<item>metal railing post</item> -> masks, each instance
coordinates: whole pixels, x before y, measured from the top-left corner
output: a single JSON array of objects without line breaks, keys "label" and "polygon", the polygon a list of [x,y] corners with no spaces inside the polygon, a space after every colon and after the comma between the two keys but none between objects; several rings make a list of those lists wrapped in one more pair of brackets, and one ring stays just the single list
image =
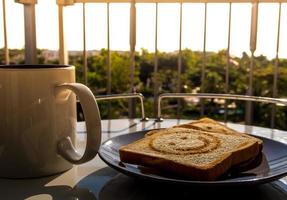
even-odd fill
[{"label": "metal railing post", "polygon": [[85,2],[83,2],[83,11],[82,15],[83,25],[83,68],[84,84],[87,85],[88,85],[88,80],[87,76],[88,68],[87,63],[87,59],[86,42],[86,11]]},{"label": "metal railing post", "polygon": [[[178,69],[177,78],[178,76],[177,83],[177,92],[180,93],[181,91],[182,83],[181,79],[182,69],[182,2],[180,2],[180,22],[179,39],[179,45],[178,62]],[[177,118],[180,118],[180,112],[182,105],[182,100],[180,99],[178,99],[177,104]]]},{"label": "metal railing post", "polygon": [[[273,70],[273,90],[272,97],[275,98],[278,96],[278,79],[279,61],[279,53],[280,39],[281,21],[281,1],[279,4],[278,16],[278,20],[277,37],[277,38],[276,54],[275,63]],[[276,107],[273,103],[272,107],[271,116],[271,128],[274,128],[275,126]]]},{"label": "metal railing post", "polygon": [[10,61],[9,60],[9,51],[8,47],[7,34],[6,17],[6,7],[5,0],[2,1],[3,18],[3,27],[4,35],[3,33],[4,37],[4,50],[5,60],[5,64],[8,65]]},{"label": "metal railing post", "polygon": [[154,64],[154,80],[153,78],[154,84],[154,116],[156,116],[157,111],[157,107],[156,100],[158,97],[159,91],[158,74],[158,4],[156,1],[156,8],[155,13],[156,11],[155,18],[155,47]]},{"label": "metal railing post", "polygon": [[[258,15],[258,2],[253,2],[252,5],[251,27],[250,38],[250,46],[251,56],[249,72],[249,82],[248,86],[247,95],[252,96],[253,94],[253,72],[254,64],[255,57],[254,59],[254,54],[256,50],[257,37],[257,33]],[[250,101],[249,100],[246,104],[246,112],[245,121],[247,125],[250,125],[252,123],[253,117],[253,113],[252,102]]]},{"label": "metal railing post", "polygon": [[[111,3],[107,2],[107,61],[106,59],[107,65],[107,94],[110,95],[111,93],[111,65],[110,48],[110,4]],[[110,119],[111,113],[111,103],[109,100],[108,105],[108,115]]]},{"label": "metal railing post", "polygon": [[[135,63],[135,55],[136,37],[136,11],[135,0],[133,0],[131,1],[130,12],[130,87],[131,93],[132,93],[136,92],[134,86],[134,81]],[[134,118],[135,116],[135,103],[133,99],[132,98],[129,102],[129,116],[130,118]]]},{"label": "metal railing post", "polygon": [[[202,94],[203,93],[205,92],[205,82],[204,84],[205,79],[205,75],[206,61],[206,41],[207,25],[207,4],[205,1],[204,18],[204,33],[203,50],[202,66],[201,69],[201,86],[200,90]],[[200,104],[201,106],[200,111],[200,115],[203,116],[204,114],[204,103],[203,99],[200,99]]]},{"label": "metal railing post", "polygon": [[[229,9],[228,26],[228,39],[227,43],[226,58],[226,62],[225,79],[225,93],[229,93],[229,76],[230,58],[230,48],[231,34],[231,30],[232,12],[232,4],[230,1],[229,5]],[[228,111],[228,100],[225,100],[224,107],[224,119],[225,123],[227,121]]]}]

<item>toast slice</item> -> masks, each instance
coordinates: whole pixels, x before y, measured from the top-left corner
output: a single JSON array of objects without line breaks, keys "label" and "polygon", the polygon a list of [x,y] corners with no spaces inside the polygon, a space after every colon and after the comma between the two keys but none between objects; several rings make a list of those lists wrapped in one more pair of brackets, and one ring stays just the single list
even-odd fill
[{"label": "toast slice", "polygon": [[156,131],[152,131],[152,134],[148,134],[143,138],[134,142],[121,147],[119,151],[121,161],[123,162],[146,166],[152,166],[174,174],[190,178],[194,180],[215,180],[229,169],[236,163],[247,161],[259,153],[259,147],[256,141],[240,135],[219,133],[187,128],[168,128],[166,129],[161,129]]},{"label": "toast slice", "polygon": [[209,132],[217,132],[228,135],[236,135],[249,138],[251,140],[252,140],[256,141],[259,146],[260,151],[262,150],[263,146],[263,141],[259,139],[245,133],[241,133],[234,130],[212,119],[206,117],[199,120],[194,121],[186,124],[182,124],[174,127],[179,127],[186,128],[197,129]]}]

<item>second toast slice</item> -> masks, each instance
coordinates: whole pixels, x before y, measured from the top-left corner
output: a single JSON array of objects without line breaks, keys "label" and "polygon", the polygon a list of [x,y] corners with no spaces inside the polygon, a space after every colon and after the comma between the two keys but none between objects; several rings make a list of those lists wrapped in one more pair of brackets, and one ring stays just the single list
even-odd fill
[{"label": "second toast slice", "polygon": [[189,123],[179,125],[173,127],[179,127],[188,128],[197,129],[210,132],[219,132],[223,134],[232,135],[237,135],[245,137],[247,137],[256,141],[262,150],[263,144],[262,140],[259,139],[249,135],[245,133],[238,132],[212,119],[206,117]]}]

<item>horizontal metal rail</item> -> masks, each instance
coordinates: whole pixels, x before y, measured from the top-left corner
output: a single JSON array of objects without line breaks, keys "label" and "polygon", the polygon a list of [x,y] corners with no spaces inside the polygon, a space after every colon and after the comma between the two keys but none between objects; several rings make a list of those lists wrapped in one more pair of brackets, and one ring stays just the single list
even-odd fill
[{"label": "horizontal metal rail", "polygon": [[124,99],[129,99],[138,98],[140,101],[141,105],[141,109],[142,121],[147,121],[150,119],[145,116],[144,103],[144,96],[140,93],[128,93],[126,94],[119,94],[103,95],[99,95],[95,96],[95,97],[97,101],[106,100]]},{"label": "horizontal metal rail", "polygon": [[287,99],[277,98],[264,97],[252,96],[243,95],[225,94],[224,94],[204,93],[166,93],[159,95],[159,96],[157,100],[158,109],[156,121],[163,121],[163,119],[161,116],[161,103],[162,99],[171,98],[177,98],[194,97],[199,98],[216,99],[220,99],[239,100],[250,101],[267,103],[278,104],[282,104],[285,106],[287,106]]}]

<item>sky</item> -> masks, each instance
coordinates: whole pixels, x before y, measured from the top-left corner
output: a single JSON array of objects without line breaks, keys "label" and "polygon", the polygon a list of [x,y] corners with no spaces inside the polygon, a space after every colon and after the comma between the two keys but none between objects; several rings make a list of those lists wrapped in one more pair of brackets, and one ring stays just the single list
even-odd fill
[{"label": "sky", "polygon": [[[58,50],[58,9],[54,0],[38,0],[36,7],[36,15],[37,47],[45,49]],[[279,5],[275,3],[259,3],[259,9],[257,47],[255,55],[264,55],[270,58],[274,58],[276,54],[276,47],[278,20],[278,11]],[[161,3],[158,8],[158,47],[159,51],[177,51],[179,48],[179,14],[180,4],[176,3]],[[207,5],[207,24],[206,47],[206,51],[216,51],[227,48],[229,4],[224,3],[218,4],[212,3]],[[200,3],[183,3],[182,48],[203,51],[204,29],[204,4]],[[233,3],[232,8],[231,37],[230,50],[231,55],[241,56],[244,51],[250,54],[249,45],[250,37],[251,3]],[[86,5],[86,38],[88,50],[98,50],[107,47],[107,4],[103,3],[90,3]],[[129,50],[129,15],[130,5],[125,3],[110,3],[110,46],[112,50]],[[137,37],[136,50],[143,48],[147,49],[152,53],[155,49],[155,4],[149,3],[136,3],[137,13]],[[65,22],[64,26],[65,32],[66,42],[68,50],[83,50],[82,13],[82,4],[64,7],[64,14]],[[14,0],[6,0],[7,23],[8,35],[8,44],[9,48],[24,48],[24,20],[23,5],[14,3]],[[287,36],[287,14],[287,4],[282,4],[282,11],[280,36],[279,57],[287,58]],[[2,3],[0,3],[0,47],[4,47],[2,8]]]}]

